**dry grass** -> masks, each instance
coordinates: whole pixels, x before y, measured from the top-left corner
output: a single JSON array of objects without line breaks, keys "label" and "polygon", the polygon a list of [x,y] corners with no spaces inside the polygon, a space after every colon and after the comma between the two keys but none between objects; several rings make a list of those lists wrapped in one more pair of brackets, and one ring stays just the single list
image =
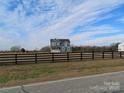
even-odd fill
[{"label": "dry grass", "polygon": [[61,79],[69,77],[76,77],[80,76],[96,74],[101,73],[109,72],[120,71],[124,70],[124,59],[116,59],[112,60],[103,60],[85,61],[74,62],[58,63],[50,63],[38,64],[34,64],[16,65],[6,65],[0,66],[0,87],[12,86],[26,84],[37,82],[47,81],[50,80],[54,80]]}]

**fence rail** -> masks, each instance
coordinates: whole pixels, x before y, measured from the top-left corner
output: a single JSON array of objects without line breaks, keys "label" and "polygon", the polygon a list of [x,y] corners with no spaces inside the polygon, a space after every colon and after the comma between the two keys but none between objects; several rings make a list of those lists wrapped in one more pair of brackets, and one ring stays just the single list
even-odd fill
[{"label": "fence rail", "polygon": [[103,59],[111,59],[122,58],[120,59],[124,58],[124,52],[93,52],[95,51],[88,53],[83,52],[67,53],[34,53],[36,52],[32,53],[0,53],[0,64],[7,63],[21,64],[28,63],[37,63],[50,62],[54,63],[55,62],[62,62],[60,61],[65,62],[75,60],[88,60]]}]

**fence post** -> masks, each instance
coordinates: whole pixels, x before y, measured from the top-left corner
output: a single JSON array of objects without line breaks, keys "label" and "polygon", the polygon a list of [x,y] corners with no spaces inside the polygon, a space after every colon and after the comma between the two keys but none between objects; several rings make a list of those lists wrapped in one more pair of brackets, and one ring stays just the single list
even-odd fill
[{"label": "fence post", "polygon": [[67,52],[67,61],[69,61],[69,52]]},{"label": "fence post", "polygon": [[82,51],[80,54],[80,60],[82,60]]},{"label": "fence post", "polygon": [[92,58],[94,61],[94,58],[95,54],[94,56],[95,52],[93,50],[92,52]]},{"label": "fence post", "polygon": [[37,53],[35,53],[35,63],[37,63]]},{"label": "fence post", "polygon": [[54,64],[54,53],[52,53],[52,61]]},{"label": "fence post", "polygon": [[15,64],[18,64],[17,59],[17,54],[15,54]]},{"label": "fence post", "polygon": [[102,57],[104,60],[105,55],[104,57],[104,50],[102,53]]},{"label": "fence post", "polygon": [[114,59],[114,52],[112,50],[112,59]]},{"label": "fence post", "polygon": [[120,58],[122,58],[122,52],[120,52]]}]

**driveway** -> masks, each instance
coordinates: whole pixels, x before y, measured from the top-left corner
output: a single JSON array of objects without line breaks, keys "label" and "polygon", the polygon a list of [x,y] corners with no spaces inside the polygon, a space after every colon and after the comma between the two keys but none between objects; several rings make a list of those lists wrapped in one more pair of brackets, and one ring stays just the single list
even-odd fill
[{"label": "driveway", "polygon": [[2,88],[0,89],[0,93],[124,93],[124,71],[120,72],[118,72],[102,74],[89,76],[80,77],[76,78],[72,78],[60,80],[47,82],[41,83],[39,83],[27,85],[18,86],[9,88]]}]

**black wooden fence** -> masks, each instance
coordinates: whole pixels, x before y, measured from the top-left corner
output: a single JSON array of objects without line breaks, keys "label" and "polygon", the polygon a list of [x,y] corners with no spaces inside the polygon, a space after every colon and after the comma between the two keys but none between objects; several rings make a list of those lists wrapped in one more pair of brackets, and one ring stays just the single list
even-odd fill
[{"label": "black wooden fence", "polygon": [[34,52],[30,53],[0,53],[0,64],[5,63],[10,63],[19,64],[24,63],[22,64],[27,63],[37,63],[52,62],[50,63],[57,62],[65,62],[75,60],[89,60],[104,59],[113,59],[122,58],[120,59],[124,58],[124,52],[93,52],[95,51],[88,53],[83,52],[67,53],[34,53],[36,52],[32,53]]}]

